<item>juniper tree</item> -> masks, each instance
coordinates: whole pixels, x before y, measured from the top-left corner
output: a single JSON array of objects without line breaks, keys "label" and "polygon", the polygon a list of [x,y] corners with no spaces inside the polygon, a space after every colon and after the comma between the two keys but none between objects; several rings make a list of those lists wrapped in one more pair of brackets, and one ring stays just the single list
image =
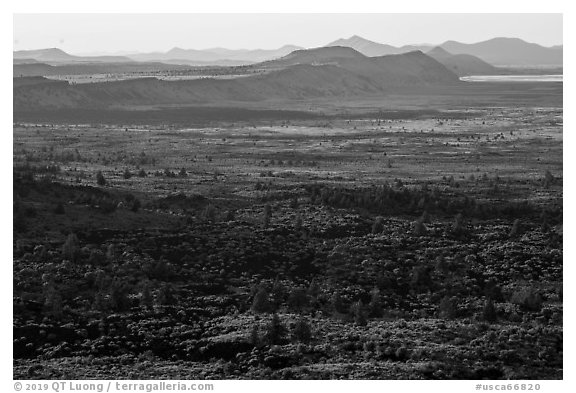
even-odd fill
[{"label": "juniper tree", "polygon": [[44,305],[48,313],[57,319],[61,318],[63,314],[63,304],[62,297],[60,293],[56,288],[56,286],[52,277],[47,278],[43,285]]},{"label": "juniper tree", "polygon": [[265,340],[269,345],[280,344],[284,337],[286,333],[286,329],[280,320],[279,316],[275,313],[274,313],[270,322],[266,327]]},{"label": "juniper tree", "polygon": [[314,299],[316,299],[318,296],[320,292],[320,288],[316,279],[313,279],[310,284],[308,290],[308,295]]},{"label": "juniper tree", "polygon": [[231,209],[227,211],[226,216],[226,221],[230,222],[235,220],[235,211]]},{"label": "juniper tree", "polygon": [[268,293],[265,288],[260,288],[254,297],[253,302],[251,308],[252,311],[258,313],[263,313],[271,311],[271,307]]},{"label": "juniper tree", "polygon": [[107,182],[102,173],[102,171],[98,171],[96,175],[97,184],[101,186],[107,185],[106,184]]},{"label": "juniper tree", "polygon": [[383,305],[382,303],[380,290],[378,288],[374,288],[371,292],[371,299],[369,305],[368,305],[371,318],[372,317],[378,318],[382,317],[383,313]]},{"label": "juniper tree", "polygon": [[202,217],[206,220],[210,221],[214,221],[215,220],[217,215],[217,211],[214,205],[210,204],[206,206],[202,213]]},{"label": "juniper tree", "polygon": [[547,189],[555,182],[555,178],[554,177],[549,170],[546,170],[543,183],[544,183],[544,187]]},{"label": "juniper tree", "polygon": [[300,230],[302,228],[303,224],[303,220],[301,215],[299,214],[297,214],[295,218],[294,225],[294,226],[296,230]]},{"label": "juniper tree", "polygon": [[383,222],[383,218],[381,217],[377,217],[372,226],[372,233],[375,234],[380,233],[383,231],[384,227]]},{"label": "juniper tree", "polygon": [[73,262],[77,261],[80,255],[79,240],[75,234],[71,233],[68,236],[63,246],[62,251],[63,257]]},{"label": "juniper tree", "polygon": [[424,210],[420,219],[423,223],[430,223],[430,218],[429,214],[427,210]]},{"label": "juniper tree", "polygon": [[363,305],[361,301],[358,301],[351,306],[351,310],[350,310],[354,318],[354,322],[359,326],[366,326],[367,322],[365,314],[363,309]]},{"label": "juniper tree", "polygon": [[106,253],[106,259],[111,262],[114,262],[116,259],[116,246],[112,243],[108,245]]},{"label": "juniper tree", "polygon": [[94,296],[94,300],[92,306],[93,309],[97,311],[101,311],[102,312],[107,310],[108,308],[108,303],[106,297],[106,295],[103,290],[97,290]]},{"label": "juniper tree", "polygon": [[164,283],[164,285],[159,289],[158,293],[157,300],[160,305],[173,305],[176,301],[173,290],[172,285],[168,283]]},{"label": "juniper tree", "polygon": [[130,179],[132,176],[132,174],[128,168],[126,168],[123,174],[123,178],[126,179]]},{"label": "juniper tree", "polygon": [[268,204],[267,203],[264,207],[263,218],[263,225],[266,229],[269,226],[272,215],[272,209],[270,205]]},{"label": "juniper tree", "polygon": [[101,250],[97,249],[93,249],[90,253],[89,257],[87,261],[89,265],[95,266],[103,264],[105,260],[105,256],[103,252]]},{"label": "juniper tree", "polygon": [[65,210],[64,206],[62,202],[58,202],[56,206],[55,207],[53,212],[60,215],[65,214]]},{"label": "juniper tree", "polygon": [[261,345],[261,341],[259,329],[259,326],[256,322],[252,327],[250,331],[250,343],[256,347],[258,347]]},{"label": "juniper tree", "polygon": [[292,331],[292,336],[295,341],[306,343],[310,342],[312,338],[312,331],[310,325],[305,318],[300,318],[296,323]]},{"label": "juniper tree", "polygon": [[290,208],[295,209],[298,207],[298,196],[293,196],[290,202]]},{"label": "juniper tree", "polygon": [[490,322],[495,322],[497,319],[497,315],[496,310],[494,304],[494,302],[490,298],[486,300],[486,301],[482,311],[482,317],[485,321]]},{"label": "juniper tree", "polygon": [[422,265],[418,265],[413,267],[410,278],[410,285],[413,289],[418,290],[424,290],[430,288],[433,282],[430,273],[432,269],[430,266]]},{"label": "juniper tree", "polygon": [[271,303],[273,304],[274,308],[275,309],[279,307],[284,301],[286,297],[287,291],[286,287],[284,285],[281,280],[277,277],[273,284],[270,295],[271,299]]},{"label": "juniper tree", "polygon": [[331,303],[330,301],[333,310],[338,313],[345,313],[346,311],[344,301],[339,291],[335,291],[332,296],[331,299]]},{"label": "juniper tree", "polygon": [[138,212],[141,206],[141,203],[139,199],[135,198],[132,203],[131,206],[130,210],[135,213]]},{"label": "juniper tree", "polygon": [[517,237],[521,235],[521,230],[520,221],[521,220],[517,219],[513,222],[513,224],[509,233],[509,237],[512,238],[513,238]]},{"label": "juniper tree", "polygon": [[542,297],[537,291],[532,288],[521,288],[523,289],[518,289],[512,293],[510,300],[511,303],[518,305],[525,310],[534,311],[540,311],[542,306]]},{"label": "juniper tree", "polygon": [[546,211],[543,210],[540,216],[540,220],[541,224],[540,223],[540,228],[542,232],[545,232],[549,230],[548,215],[547,217]]},{"label": "juniper tree", "polygon": [[421,218],[420,218],[414,222],[413,225],[413,232],[415,236],[422,236],[426,234],[427,233],[427,229],[425,225],[424,224],[424,220]]},{"label": "juniper tree", "polygon": [[443,318],[452,319],[456,317],[457,313],[457,308],[456,299],[445,296],[441,301],[438,307],[438,312],[440,317]]},{"label": "juniper tree", "polygon": [[116,311],[123,311],[127,310],[130,306],[130,300],[128,297],[128,295],[130,288],[125,282],[121,282],[118,280],[113,280],[110,290],[110,304],[112,309]]},{"label": "juniper tree", "polygon": [[142,290],[142,294],[140,298],[140,305],[145,308],[147,309],[151,309],[153,305],[153,297],[151,291],[151,286],[149,281],[146,281],[144,285]]},{"label": "juniper tree", "polygon": [[308,305],[309,301],[307,294],[305,289],[299,288],[294,288],[290,293],[288,299],[288,306],[292,309],[296,311],[301,311]]},{"label": "juniper tree", "polygon": [[461,213],[458,213],[455,217],[455,219],[452,228],[452,232],[455,234],[462,234],[465,230],[463,217]]}]

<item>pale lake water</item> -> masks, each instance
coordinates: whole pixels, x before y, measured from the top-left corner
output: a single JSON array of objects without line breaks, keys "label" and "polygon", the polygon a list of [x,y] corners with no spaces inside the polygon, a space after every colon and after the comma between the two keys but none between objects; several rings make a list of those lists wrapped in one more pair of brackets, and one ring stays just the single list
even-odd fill
[{"label": "pale lake water", "polygon": [[460,78],[460,80],[470,82],[563,82],[563,75],[488,75],[484,76],[480,75],[478,76],[465,76]]}]

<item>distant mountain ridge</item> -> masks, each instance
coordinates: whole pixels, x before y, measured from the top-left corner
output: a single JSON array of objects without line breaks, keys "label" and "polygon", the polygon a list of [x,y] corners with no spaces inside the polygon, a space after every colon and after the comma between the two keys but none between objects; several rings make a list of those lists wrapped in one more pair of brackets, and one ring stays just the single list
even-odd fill
[{"label": "distant mountain ridge", "polygon": [[269,50],[260,49],[250,50],[245,49],[233,50],[222,48],[215,48],[203,50],[174,48],[165,53],[158,52],[130,55],[130,58],[136,61],[160,61],[174,63],[179,62],[192,65],[201,65],[209,63],[215,65],[242,65],[256,63],[282,57],[295,50],[304,48],[291,45],[286,45],[280,48]]},{"label": "distant mountain ridge", "polygon": [[433,46],[423,45],[406,45],[401,47],[397,47],[368,40],[359,36],[355,35],[347,39],[339,39],[324,46],[327,47],[340,46],[349,47],[354,49],[367,56],[372,57],[394,54],[399,54],[419,50],[423,52],[428,50]]},{"label": "distant mountain ridge", "polygon": [[446,85],[462,83],[456,75],[448,70],[439,62],[419,51],[403,54],[378,57],[368,57],[350,48],[333,47],[295,51],[278,60],[260,64],[266,72],[235,79],[214,79],[210,78],[193,80],[165,81],[149,78],[106,83],[96,83],[69,85],[65,82],[57,83],[46,83],[40,78],[28,83],[28,78],[14,78],[14,110],[36,110],[40,108],[101,108],[149,105],[186,105],[212,103],[275,100],[296,100],[338,97],[382,96],[406,87],[420,87]]},{"label": "distant mountain ridge", "polygon": [[395,86],[413,84],[451,83],[457,81],[456,75],[448,70],[440,63],[419,51],[408,52],[404,54],[373,57],[367,57],[353,48],[334,46],[295,51],[280,59],[267,62],[262,64],[263,67],[276,68],[283,68],[298,65],[324,66],[329,65],[337,67],[369,80],[379,86]]},{"label": "distant mountain ridge", "polygon": [[481,75],[492,75],[501,74],[506,71],[502,70],[486,62],[475,56],[464,54],[453,54],[441,47],[436,47],[425,53],[429,56],[435,59],[442,64],[449,70],[460,76]]},{"label": "distant mountain ridge", "polygon": [[493,65],[530,65],[534,66],[543,65],[550,65],[561,66],[563,63],[563,49],[554,47],[549,48],[536,44],[527,42],[517,38],[508,38],[501,37],[473,44],[465,44],[454,41],[447,41],[440,46],[453,54],[467,54],[476,56]]},{"label": "distant mountain ridge", "polygon": [[[500,37],[472,44],[466,44],[455,41],[447,41],[437,46],[454,55],[462,54],[475,56],[481,60],[494,66],[563,66],[563,45],[547,47],[527,42],[517,38],[506,38]],[[408,45],[401,47],[396,47],[371,41],[358,36],[353,36],[347,39],[340,39],[326,45],[327,47],[334,46],[346,46],[357,50],[367,56],[377,56],[410,52],[414,50],[420,50],[427,53],[432,47],[425,45]]]},{"label": "distant mountain ridge", "polygon": [[265,62],[264,65],[268,67],[281,66],[283,67],[292,65],[303,64],[319,65],[343,59],[365,59],[367,56],[352,48],[341,46],[336,46],[332,47],[321,47],[317,48],[296,50],[278,59]]},{"label": "distant mountain ridge", "polygon": [[77,56],[71,55],[58,48],[50,48],[46,49],[13,51],[13,60],[35,60],[39,62],[54,63],[66,63],[89,62],[128,62],[133,61],[129,58],[124,56]]},{"label": "distant mountain ridge", "polygon": [[[58,48],[51,48],[35,50],[17,51],[13,52],[13,58],[15,63],[31,62],[36,61],[55,65],[80,62],[128,62],[132,61],[147,62],[161,62],[170,64],[235,66],[253,64],[278,59],[304,48],[292,45],[286,45],[276,49],[239,49],[213,48],[201,50],[195,49],[185,49],[176,47],[166,52],[159,52],[131,54],[120,56],[77,56],[71,55]],[[453,41],[447,41],[435,47],[441,47],[453,55],[469,55],[474,56],[480,60],[493,66],[563,66],[563,45],[558,45],[551,47],[546,47],[516,38],[506,38],[500,37],[485,41],[469,44]],[[368,40],[359,36],[355,35],[346,39],[339,39],[328,44],[323,47],[346,47],[354,49],[366,56],[371,57],[406,53],[419,50],[425,53],[431,50],[436,46],[425,44],[421,45],[406,45],[399,47]],[[469,57],[468,61],[473,62]]]}]

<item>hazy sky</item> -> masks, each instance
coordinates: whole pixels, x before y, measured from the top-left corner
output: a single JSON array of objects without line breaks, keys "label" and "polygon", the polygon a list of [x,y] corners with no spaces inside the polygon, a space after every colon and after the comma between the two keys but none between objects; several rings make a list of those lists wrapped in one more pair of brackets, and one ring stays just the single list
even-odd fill
[{"label": "hazy sky", "polygon": [[557,14],[14,14],[14,50],[59,47],[70,53],[133,52],[166,51],[176,46],[188,49],[204,49],[214,47],[224,47],[234,49],[276,48],[286,44],[292,44],[309,48],[321,46],[337,39],[358,35],[371,40],[397,46],[422,43],[439,44],[447,40],[466,42],[475,42],[497,37],[516,37],[546,46],[562,44],[562,14]]}]

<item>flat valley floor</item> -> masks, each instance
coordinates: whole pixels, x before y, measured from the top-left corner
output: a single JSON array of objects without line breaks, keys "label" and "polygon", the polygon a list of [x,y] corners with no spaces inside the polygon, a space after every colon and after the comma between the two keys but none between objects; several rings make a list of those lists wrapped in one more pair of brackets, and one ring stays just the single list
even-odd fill
[{"label": "flat valley floor", "polygon": [[563,151],[561,90],[550,104],[536,104],[533,92],[529,102],[516,106],[509,97],[492,104],[467,102],[455,108],[435,101],[433,111],[405,107],[399,112],[359,106],[342,110],[336,104],[322,117],[274,114],[271,118],[210,119],[201,125],[130,122],[126,114],[121,122],[44,121],[18,116],[14,128],[14,379],[561,379],[563,367],[562,276]]}]

